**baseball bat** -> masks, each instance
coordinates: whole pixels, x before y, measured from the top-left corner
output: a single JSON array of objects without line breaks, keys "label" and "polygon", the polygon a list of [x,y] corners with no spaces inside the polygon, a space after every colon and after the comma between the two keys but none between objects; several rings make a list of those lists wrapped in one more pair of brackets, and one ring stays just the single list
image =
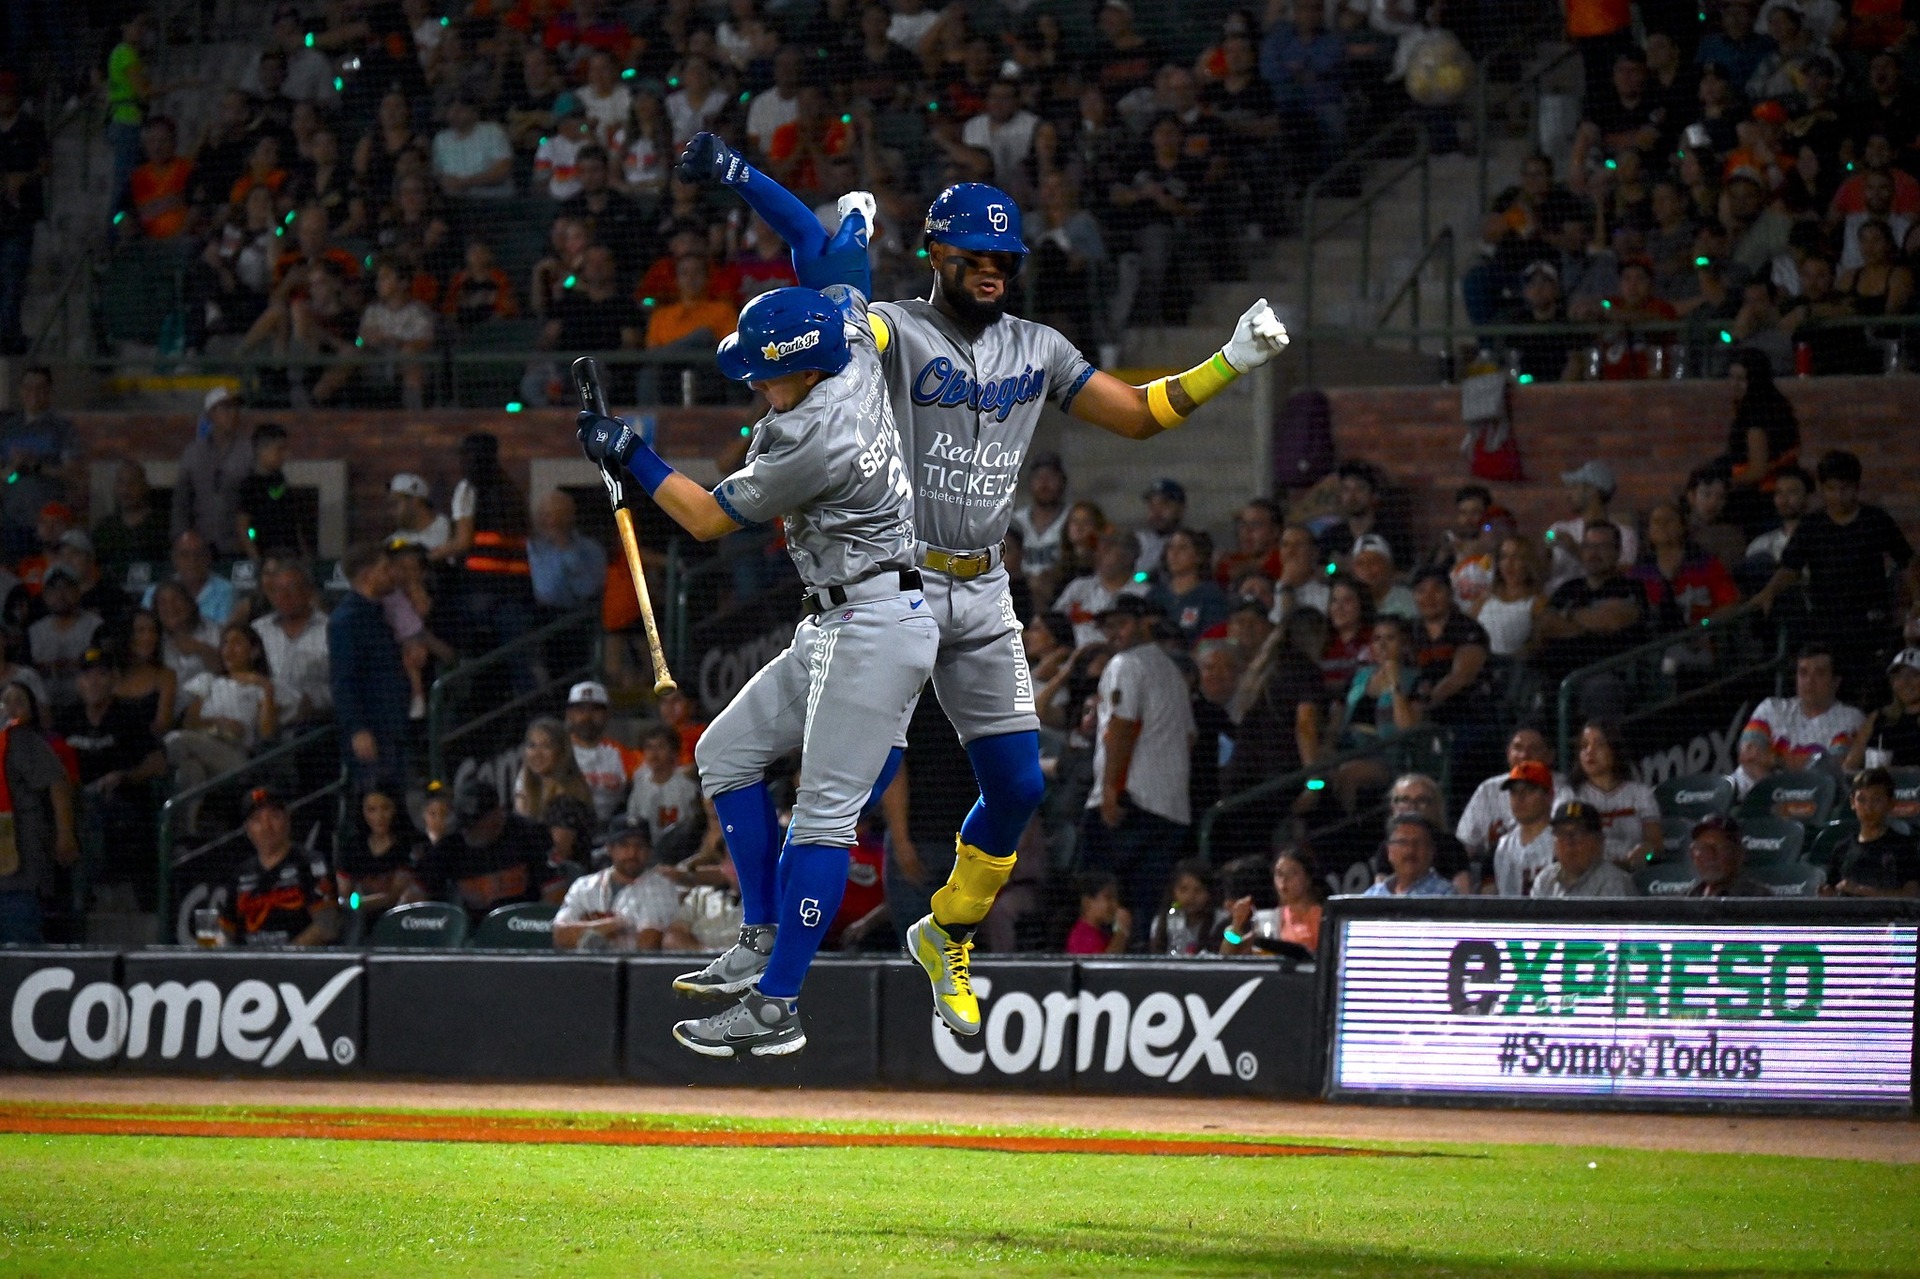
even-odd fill
[{"label": "baseball bat", "polygon": [[[626,561],[632,577],[655,677],[654,691],[657,697],[677,688],[668,665],[649,591],[636,534],[625,480],[614,467],[603,461],[600,465]],[[592,357],[579,357],[572,363],[572,372],[583,409],[605,416],[609,414],[597,363]]]}]

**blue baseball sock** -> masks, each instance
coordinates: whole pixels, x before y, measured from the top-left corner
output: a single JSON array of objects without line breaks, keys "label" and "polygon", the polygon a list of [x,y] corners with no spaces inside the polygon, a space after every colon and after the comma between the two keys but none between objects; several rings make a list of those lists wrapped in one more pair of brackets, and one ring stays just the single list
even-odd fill
[{"label": "blue baseball sock", "polygon": [[779,830],[770,792],[763,781],[713,796],[712,801],[739,880],[743,905],[743,923],[749,927],[777,923],[779,899],[777,873]]},{"label": "blue baseball sock", "polygon": [[878,804],[897,774],[903,761],[905,748],[896,746],[892,748],[872,789],[865,807],[870,808]]},{"label": "blue baseball sock", "polygon": [[1002,857],[1015,852],[1021,834],[1044,796],[1045,780],[1040,768],[1037,731],[1029,731],[978,738],[966,747],[981,794],[961,826],[960,839],[992,856]]},{"label": "blue baseball sock", "polygon": [[845,888],[851,852],[846,847],[789,843],[780,856],[780,878],[783,883],[778,930],[772,955],[758,983],[759,992],[767,997],[791,1000],[797,998],[807,972],[839,908]]}]

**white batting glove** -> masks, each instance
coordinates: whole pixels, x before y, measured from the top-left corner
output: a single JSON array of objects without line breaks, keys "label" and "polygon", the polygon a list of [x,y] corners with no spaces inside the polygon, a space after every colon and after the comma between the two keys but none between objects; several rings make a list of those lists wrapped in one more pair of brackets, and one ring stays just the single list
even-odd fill
[{"label": "white batting glove", "polygon": [[1286,347],[1290,340],[1284,326],[1278,319],[1265,298],[1256,301],[1239,319],[1232,337],[1223,348],[1223,356],[1238,372],[1245,373],[1268,363]]},{"label": "white batting glove", "polygon": [[837,209],[843,223],[850,213],[857,211],[862,214],[870,237],[875,233],[877,209],[876,199],[869,191],[850,191],[838,199]]}]

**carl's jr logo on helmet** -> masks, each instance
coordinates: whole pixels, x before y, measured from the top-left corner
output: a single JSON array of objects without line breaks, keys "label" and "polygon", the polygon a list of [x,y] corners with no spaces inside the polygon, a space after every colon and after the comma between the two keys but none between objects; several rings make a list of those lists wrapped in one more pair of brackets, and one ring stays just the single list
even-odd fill
[{"label": "carl's jr logo on helmet", "polygon": [[820,340],[820,331],[814,328],[786,341],[769,342],[760,350],[763,357],[769,360],[777,360],[816,347]]}]

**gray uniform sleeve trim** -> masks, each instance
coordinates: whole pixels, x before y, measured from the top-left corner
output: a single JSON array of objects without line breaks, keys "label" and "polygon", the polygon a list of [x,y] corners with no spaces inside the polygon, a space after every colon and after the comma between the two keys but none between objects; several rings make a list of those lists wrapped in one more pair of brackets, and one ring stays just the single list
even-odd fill
[{"label": "gray uniform sleeve trim", "polygon": [[743,527],[747,527],[759,522],[747,518],[737,511],[725,495],[724,483],[712,489],[712,495],[725,514],[735,522]]},{"label": "gray uniform sleeve trim", "polygon": [[1088,380],[1092,377],[1096,370],[1089,364],[1065,391],[1060,400],[1060,408],[1063,413],[1069,411],[1072,402]]}]

